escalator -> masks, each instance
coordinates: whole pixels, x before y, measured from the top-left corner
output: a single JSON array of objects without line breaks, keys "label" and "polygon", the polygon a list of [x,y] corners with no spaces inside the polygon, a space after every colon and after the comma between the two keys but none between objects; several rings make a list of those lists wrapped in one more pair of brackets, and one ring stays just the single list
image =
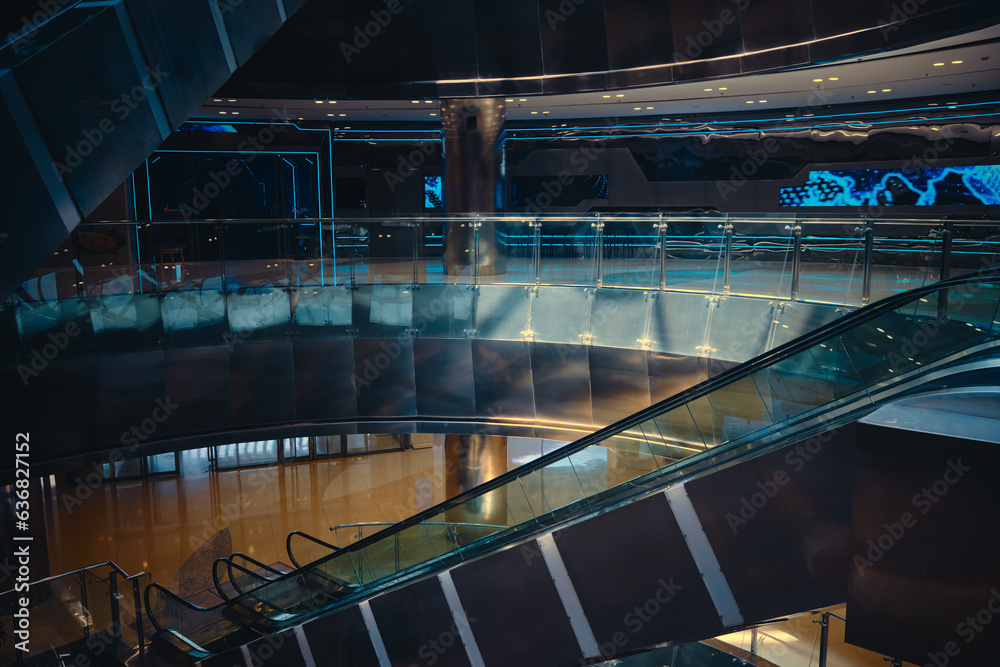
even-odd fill
[{"label": "escalator", "polygon": [[[830,535],[841,535],[850,521],[850,475],[837,478],[836,487],[824,487],[834,468],[850,470],[850,449],[825,444],[851,440],[855,421],[957,366],[990,359],[1000,351],[1000,281],[985,272],[902,293],[860,310],[341,550],[300,532],[289,536],[287,546],[293,569],[284,572],[237,558],[215,565],[226,569],[231,584],[214,607],[196,606],[155,583],[146,589],[145,604],[161,644],[195,661],[265,643],[273,655],[275,637],[305,653],[333,652],[360,664],[389,664],[392,651],[425,659],[435,650],[418,637],[450,637],[470,658],[453,664],[495,664],[502,659],[546,666],[614,658],[617,652],[709,637],[784,614],[841,602],[848,577],[841,548],[791,546],[768,572],[737,572],[719,545],[727,539],[748,555],[762,532],[775,549],[774,521],[795,524],[789,545],[804,531],[794,506],[840,499]],[[746,512],[707,519],[704,502],[746,501]],[[756,484],[710,487],[713,481],[750,469]],[[791,478],[772,463],[801,461],[802,474]],[[796,500],[778,515],[779,494]],[[492,526],[476,523],[488,507]],[[766,601],[745,593],[768,589]],[[831,551],[838,554],[834,564],[820,565]],[[825,515],[819,509],[809,516],[819,522]]]}]

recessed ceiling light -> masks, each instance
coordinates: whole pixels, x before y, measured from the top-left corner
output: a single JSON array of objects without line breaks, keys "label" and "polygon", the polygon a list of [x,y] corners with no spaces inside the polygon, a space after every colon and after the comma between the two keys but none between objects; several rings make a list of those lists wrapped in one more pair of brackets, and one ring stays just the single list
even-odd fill
[{"label": "recessed ceiling light", "polygon": [[624,94],[616,94],[616,98],[619,98],[624,97]]},{"label": "recessed ceiling light", "polygon": [[335,100],[327,100],[327,103],[331,104],[335,104],[338,102]]},{"label": "recessed ceiling light", "polygon": [[882,92],[891,92],[891,89],[882,89]]},{"label": "recessed ceiling light", "polygon": [[436,112],[430,112],[429,115],[431,116],[435,116],[437,115]]},{"label": "recessed ceiling light", "polygon": [[936,106],[939,104],[935,103],[928,103],[928,106]]},{"label": "recessed ceiling light", "polygon": [[341,113],[337,115],[340,117],[344,117],[348,114],[344,113]]},{"label": "recessed ceiling light", "polygon": [[768,101],[766,100],[759,100],[759,103],[765,103]]},{"label": "recessed ceiling light", "polygon": [[321,104],[324,102],[321,100],[315,100],[315,103],[317,104]]},{"label": "recessed ceiling light", "polygon": [[612,96],[605,94],[607,95],[601,95],[603,96],[601,97],[606,99],[611,97]]},{"label": "recessed ceiling light", "polygon": [[239,112],[233,111],[235,112],[232,112],[233,115],[239,115]]},{"label": "recessed ceiling light", "polygon": [[530,113],[533,115],[537,115],[539,113],[536,111],[531,111]]},{"label": "recessed ceiling light", "polygon": [[546,110],[541,113],[545,114],[549,114],[550,112],[551,111]]},{"label": "recessed ceiling light", "polygon": [[229,99],[226,101],[231,102],[235,102],[238,100],[234,99]]},{"label": "recessed ceiling light", "polygon": [[942,62],[937,62],[939,63],[935,63],[932,65],[936,67],[940,66],[944,66],[946,64]]},{"label": "recessed ceiling light", "polygon": [[515,100],[512,98],[507,98],[506,97],[505,102],[512,102]]},{"label": "recessed ceiling light", "polygon": [[328,117],[332,117],[336,115],[333,113],[328,113],[327,115]]},{"label": "recessed ceiling light", "polygon": [[714,90],[711,88],[707,88],[703,90],[705,91],[703,92],[711,92]]},{"label": "recessed ceiling light", "polygon": [[829,77],[828,81],[838,81],[839,79],[839,77]]},{"label": "recessed ceiling light", "polygon": [[965,61],[959,60],[954,60],[956,61],[951,61],[951,64],[961,64]]},{"label": "recessed ceiling light", "polygon": [[812,80],[814,81],[812,82],[821,82],[824,80],[821,78],[817,78]]},{"label": "recessed ceiling light", "polygon": [[424,103],[427,104],[431,104],[434,102],[431,100],[424,100]]},{"label": "recessed ceiling light", "polygon": [[221,102],[223,100],[219,99],[213,99],[213,101],[217,102]]},{"label": "recessed ceiling light", "polygon": [[720,91],[724,91],[729,89],[726,87],[719,87],[718,90]]},{"label": "recessed ceiling light", "polygon": [[219,111],[219,114],[225,115],[228,112],[224,111]]},{"label": "recessed ceiling light", "polygon": [[646,109],[648,110],[652,110],[655,108],[652,106],[647,106]]},{"label": "recessed ceiling light", "polygon": [[634,110],[638,111],[641,110],[641,107],[634,107]]},{"label": "recessed ceiling light", "polygon": [[520,103],[521,102],[525,102],[527,101],[526,98],[519,98]]},{"label": "recessed ceiling light", "polygon": [[877,92],[876,90],[870,90],[866,92],[869,94],[873,94]]},{"label": "recessed ceiling light", "polygon": [[418,100],[411,100],[411,103],[415,104],[419,104],[421,102]]},{"label": "recessed ceiling light", "polygon": [[755,102],[752,100],[747,100],[746,103],[748,104],[752,104]]}]

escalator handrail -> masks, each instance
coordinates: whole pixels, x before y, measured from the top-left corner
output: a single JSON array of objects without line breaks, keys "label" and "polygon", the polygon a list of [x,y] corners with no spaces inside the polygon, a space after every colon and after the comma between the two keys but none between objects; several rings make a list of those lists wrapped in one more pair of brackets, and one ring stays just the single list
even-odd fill
[{"label": "escalator handrail", "polygon": [[333,553],[320,558],[325,558],[332,555],[341,550],[341,548],[330,544],[304,532],[296,530],[289,533],[286,539],[286,550],[296,570],[301,569],[303,566],[298,563],[292,551],[291,546],[292,538],[297,535],[312,541],[325,547],[330,549]]},{"label": "escalator handrail", "polygon": [[[221,597],[227,602],[236,598],[230,598],[225,594],[218,576],[218,566],[224,563],[227,567],[230,582],[240,597],[245,594],[238,584],[236,579],[233,575],[233,567],[243,571],[244,573],[266,582],[272,581],[276,578],[269,578],[251,570],[233,561],[229,558],[221,557],[214,562],[212,568],[212,576],[216,589]],[[277,572],[279,575],[284,573]]]},{"label": "escalator handrail", "polygon": [[147,614],[154,626],[159,631],[171,630],[173,629],[161,627],[157,621],[155,616],[152,612],[150,593],[154,588],[172,600],[194,611],[203,612],[208,612],[217,610],[227,605],[227,600],[207,608],[197,605],[174,593],[157,582],[152,582],[146,588],[144,592],[144,601],[146,608]]},{"label": "escalator handrail", "polygon": [[[315,567],[337,556],[340,551],[352,552],[360,550],[454,508],[473,498],[486,494],[517,479],[647,421],[652,418],[702,397],[743,377],[791,357],[833,336],[844,333],[878,317],[913,302],[923,296],[943,291],[953,287],[972,284],[998,282],[1000,267],[982,273],[968,274],[896,294],[848,314],[748,361],[737,365],[694,386],[534,460],[386,528],[341,549],[300,531],[292,531],[286,540],[286,548],[290,548],[291,538],[297,534],[332,549],[334,552],[309,563],[307,567]],[[289,551],[296,569],[272,580],[277,581],[300,574],[305,567],[299,565]],[[211,610],[183,601],[188,607],[205,611]],[[177,596],[164,589],[172,598]]]},{"label": "escalator handrail", "polygon": [[229,559],[234,559],[238,557],[259,567],[277,575],[287,574],[286,573],[249,556],[242,552],[235,552],[229,556]]}]

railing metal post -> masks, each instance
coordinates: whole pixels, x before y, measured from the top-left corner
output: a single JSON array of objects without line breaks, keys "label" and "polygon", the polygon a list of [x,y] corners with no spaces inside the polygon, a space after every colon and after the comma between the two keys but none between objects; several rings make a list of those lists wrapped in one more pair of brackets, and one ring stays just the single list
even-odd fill
[{"label": "railing metal post", "polygon": [[[82,610],[85,614],[90,615],[89,612],[86,587],[86,580],[85,571],[81,571],[79,575],[80,595]],[[83,627],[84,637],[90,637],[90,628],[89,623],[85,623]]]},{"label": "railing metal post", "polygon": [[952,232],[950,222],[942,220],[942,229],[941,233],[942,243],[942,251],[940,272],[940,276],[939,280],[944,280],[950,277],[952,246]]},{"label": "railing metal post", "polygon": [[864,235],[863,268],[862,297],[862,305],[869,305],[871,298],[871,284],[873,260],[874,232],[874,228],[868,225],[866,219],[860,229]]},{"label": "railing metal post", "polygon": [[727,213],[727,220],[723,227],[724,231],[724,274],[723,295],[729,295],[731,286],[731,270],[732,254],[734,231],[734,226],[729,222]]},{"label": "railing metal post", "polygon": [[475,221],[473,222],[474,232],[474,255],[473,259],[474,269],[474,284],[477,288],[480,283],[480,267],[479,263],[480,245],[480,229],[481,231],[480,213],[475,213]]},{"label": "railing metal post", "polygon": [[659,221],[655,226],[658,231],[659,237],[659,289],[662,291],[666,289],[666,238],[667,224],[663,222],[663,212],[659,212]]},{"label": "railing metal post", "polygon": [[538,217],[532,224],[533,232],[533,251],[534,265],[535,285],[540,285],[541,263],[541,222]]},{"label": "railing metal post", "polygon": [[801,239],[802,227],[796,223],[791,226],[786,226],[786,229],[792,231],[793,237],[791,291],[791,300],[798,300],[799,290],[800,266],[801,260],[800,256],[801,252]]},{"label": "railing metal post", "polygon": [[112,571],[109,577],[109,585],[110,607],[113,636],[120,639],[122,635],[120,611],[118,599],[118,595],[117,572]]},{"label": "railing metal post", "polygon": [[142,615],[143,609],[139,579],[137,578],[132,580],[133,595],[135,612],[136,631],[140,658],[140,664],[145,665],[145,650],[144,631]]},{"label": "railing metal post", "polygon": [[[221,287],[223,292],[227,292],[227,273],[225,249],[224,225],[216,225],[214,229],[218,232],[216,240],[219,244],[221,271]],[[158,280],[157,282],[157,289],[158,287]]]},{"label": "railing metal post", "polygon": [[597,280],[596,284],[598,288],[603,287],[603,277],[604,251],[603,232],[604,224],[601,220],[600,215],[598,212],[596,222],[591,225],[596,228],[597,275]]},{"label": "railing metal post", "polygon": [[820,667],[826,667],[827,663],[829,632],[829,616],[825,613],[820,621],[821,631],[819,653],[818,663]]},{"label": "railing metal post", "polygon": [[420,226],[416,220],[411,221],[411,225],[413,236],[413,288],[416,289],[418,282],[418,233]]},{"label": "railing metal post", "polygon": [[400,553],[399,542],[399,533],[397,532],[394,536],[395,563],[395,571],[399,573],[399,557]]}]

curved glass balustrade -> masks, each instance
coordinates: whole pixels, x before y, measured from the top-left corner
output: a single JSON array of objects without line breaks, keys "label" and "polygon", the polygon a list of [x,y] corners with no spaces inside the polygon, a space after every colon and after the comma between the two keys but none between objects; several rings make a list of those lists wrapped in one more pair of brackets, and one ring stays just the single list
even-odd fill
[{"label": "curved glass balustrade", "polygon": [[419,576],[549,527],[639,497],[676,479],[858,417],[880,402],[918,383],[929,372],[970,355],[995,353],[1000,347],[1000,278],[978,274],[951,280],[892,297],[849,315],[643,411],[347,547],[325,554],[294,572],[258,582],[251,591],[213,609],[198,609],[158,586],[147,589],[147,610],[158,627],[196,634],[188,639],[204,647],[229,646],[235,617],[258,628],[274,628],[371,595],[404,577]]}]

